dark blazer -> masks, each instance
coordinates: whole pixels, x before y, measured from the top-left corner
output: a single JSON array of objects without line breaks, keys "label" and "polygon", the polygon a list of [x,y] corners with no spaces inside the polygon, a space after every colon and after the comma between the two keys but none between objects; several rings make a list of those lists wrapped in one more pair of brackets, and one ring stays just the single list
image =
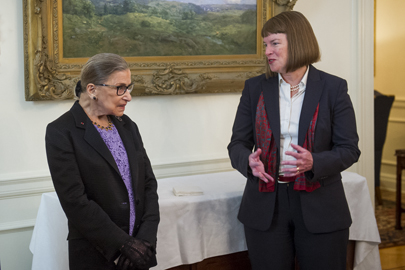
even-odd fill
[{"label": "dark blazer", "polygon": [[[63,209],[68,219],[69,234],[67,239],[86,239],[101,252],[108,261],[113,261],[119,256],[119,250],[126,240],[130,238],[129,234],[129,200],[127,190],[113,157],[100,135],[78,102],[75,102],[71,109],[56,120],[48,125],[46,133],[46,149],[49,166],[54,186]],[[154,175],[136,124],[124,115],[120,118],[110,116],[121,137],[127,153],[131,172],[135,203],[136,220],[133,236],[147,241],[156,247],[156,238],[159,219],[159,211],[157,189],[157,182]]]},{"label": "dark blazer", "polygon": [[[321,187],[313,192],[300,191],[302,210],[305,224],[308,230],[313,233],[325,233],[348,228],[351,224],[351,219],[341,180],[341,172],[358,160],[360,153],[358,146],[358,138],[353,107],[347,91],[347,84],[345,80],[318,70],[310,65],[305,95],[299,122],[299,133],[298,143],[301,147],[304,142],[306,133],[316,108],[319,102],[319,112],[315,132],[313,151],[313,170],[304,174],[310,182],[320,181]],[[278,76],[267,78],[263,75],[247,80],[238,107],[231,140],[228,149],[232,166],[243,174],[247,179],[238,217],[243,224],[251,228],[264,231],[269,229],[272,220],[277,192],[259,192],[258,178],[254,177],[248,164],[248,157],[256,147],[255,124],[255,116],[257,104],[261,93],[263,93],[268,120],[277,145],[277,178],[279,168],[280,152],[280,123],[279,100],[279,87]],[[279,185],[276,177],[276,191]]]}]

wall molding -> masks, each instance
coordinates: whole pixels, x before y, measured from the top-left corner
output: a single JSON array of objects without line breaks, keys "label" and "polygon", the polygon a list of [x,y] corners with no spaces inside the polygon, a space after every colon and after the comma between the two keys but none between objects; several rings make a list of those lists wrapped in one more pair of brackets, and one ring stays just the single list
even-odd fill
[{"label": "wall molding", "polygon": [[[405,98],[396,98],[393,103],[392,108],[398,109],[400,110],[404,110],[405,108]],[[396,114],[396,117],[389,117],[389,123],[397,123],[404,124],[405,122],[405,117],[403,117],[403,114],[399,113],[401,114]],[[391,115],[393,115],[392,112]]]},{"label": "wall molding", "polygon": [[0,194],[0,200],[20,198],[23,197],[38,196],[46,192],[50,192],[54,191],[53,185],[50,176],[42,176],[44,177],[24,178],[9,180],[4,180],[0,181],[0,185],[1,189]]},{"label": "wall molding", "polygon": [[44,188],[24,189],[16,191],[6,192],[0,192],[0,200],[27,197],[41,195],[42,193],[53,192],[55,188],[51,187],[47,187],[49,188]]},{"label": "wall molding", "polygon": [[222,158],[218,159],[204,160],[197,161],[185,162],[168,164],[156,165],[152,165],[153,170],[157,179],[161,179],[165,178],[191,175],[212,173],[219,172],[228,171],[232,170],[231,164],[229,158]]},{"label": "wall molding", "polygon": [[383,159],[381,162],[382,165],[395,166],[395,168],[397,164],[396,161],[386,160],[388,159]]},{"label": "wall molding", "polygon": [[[380,188],[384,190],[387,190],[392,192],[396,192],[396,174],[385,173],[381,173],[381,181]],[[404,179],[402,179],[402,193],[405,194],[405,190]]]},{"label": "wall molding", "polygon": [[23,184],[25,183],[40,182],[45,180],[50,177],[44,176],[46,177],[40,176],[42,177],[23,177],[15,179],[8,179],[0,180],[0,186],[4,186],[17,183]]},{"label": "wall molding", "polygon": [[[396,180],[397,176],[396,173],[393,173],[381,172],[380,177],[380,185],[381,189],[387,190],[392,192],[396,192]],[[396,161],[392,161],[384,159],[385,160],[382,160],[381,164],[386,166],[390,166],[394,167],[394,171],[396,172],[396,168],[397,164]],[[405,180],[405,175],[403,172],[402,179],[402,193],[405,193],[405,185],[404,178]]]},{"label": "wall molding", "polygon": [[[392,108],[398,109],[400,110],[404,110],[405,108],[405,98],[395,98],[394,103],[393,102]],[[389,120],[387,120],[391,123],[398,123],[402,124],[405,123],[405,117],[403,117],[403,114],[397,114],[397,116],[395,117],[389,117]],[[391,115],[393,115],[392,112]]]},{"label": "wall molding", "polygon": [[34,227],[36,219],[26,219],[28,220],[23,220],[12,222],[6,222],[0,223],[0,233],[8,231],[12,231],[22,229],[30,229]]},{"label": "wall molding", "polygon": [[405,109],[405,98],[399,97],[395,97],[394,103],[393,104],[393,108]]},{"label": "wall molding", "polygon": [[[218,159],[204,160],[155,165],[152,165],[155,175],[158,180],[171,177],[175,177],[199,174],[203,174],[227,171],[233,170],[232,169],[229,158],[220,158]],[[50,175],[45,176],[35,177],[25,177],[10,179],[6,179],[0,180],[0,200],[10,200],[18,198],[40,196],[44,193],[49,192],[53,192],[54,190]],[[22,220],[10,222],[0,222],[0,232],[10,231],[22,229],[32,229],[35,223],[35,219],[29,219],[25,220]]]},{"label": "wall molding", "polygon": [[405,118],[391,117],[390,117],[388,121],[390,122],[388,123],[398,123],[402,124],[405,123]]},{"label": "wall molding", "polygon": [[[212,173],[232,170],[229,158],[220,158],[218,159],[204,160],[164,164],[156,165],[152,165],[153,170],[157,179],[190,175]],[[0,194],[0,200],[39,195],[46,192],[52,192],[54,190],[50,175],[35,177],[25,177],[13,179],[0,180],[0,185],[1,189]]]}]

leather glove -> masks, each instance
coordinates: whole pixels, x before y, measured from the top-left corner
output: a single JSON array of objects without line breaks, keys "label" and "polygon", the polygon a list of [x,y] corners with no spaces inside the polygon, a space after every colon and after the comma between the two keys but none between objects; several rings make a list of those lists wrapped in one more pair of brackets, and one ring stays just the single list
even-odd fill
[{"label": "leather glove", "polygon": [[122,255],[119,260],[117,265],[118,269],[127,270],[137,268],[146,268],[148,263],[154,255],[151,244],[144,240],[139,239],[135,238],[131,238],[123,245],[120,251]]}]

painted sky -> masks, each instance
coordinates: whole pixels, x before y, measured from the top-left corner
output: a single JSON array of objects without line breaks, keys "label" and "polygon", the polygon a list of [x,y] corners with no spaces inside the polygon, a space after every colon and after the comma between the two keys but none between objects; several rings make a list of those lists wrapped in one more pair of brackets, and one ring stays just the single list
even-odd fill
[{"label": "painted sky", "polygon": [[241,4],[256,5],[257,1],[258,0],[165,0],[168,1],[173,1],[186,3],[190,3],[198,5],[217,4]]}]

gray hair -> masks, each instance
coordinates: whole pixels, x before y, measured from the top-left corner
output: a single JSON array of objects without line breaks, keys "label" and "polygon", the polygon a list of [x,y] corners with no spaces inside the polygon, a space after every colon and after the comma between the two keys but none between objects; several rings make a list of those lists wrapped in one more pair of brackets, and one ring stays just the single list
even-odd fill
[{"label": "gray hair", "polygon": [[120,56],[116,54],[110,53],[101,53],[93,56],[86,62],[81,71],[80,78],[76,86],[75,91],[76,96],[79,97],[82,92],[86,90],[87,85],[90,83],[97,84],[101,84],[105,83],[108,79],[110,75],[117,71],[123,71],[129,69],[127,62]]}]

